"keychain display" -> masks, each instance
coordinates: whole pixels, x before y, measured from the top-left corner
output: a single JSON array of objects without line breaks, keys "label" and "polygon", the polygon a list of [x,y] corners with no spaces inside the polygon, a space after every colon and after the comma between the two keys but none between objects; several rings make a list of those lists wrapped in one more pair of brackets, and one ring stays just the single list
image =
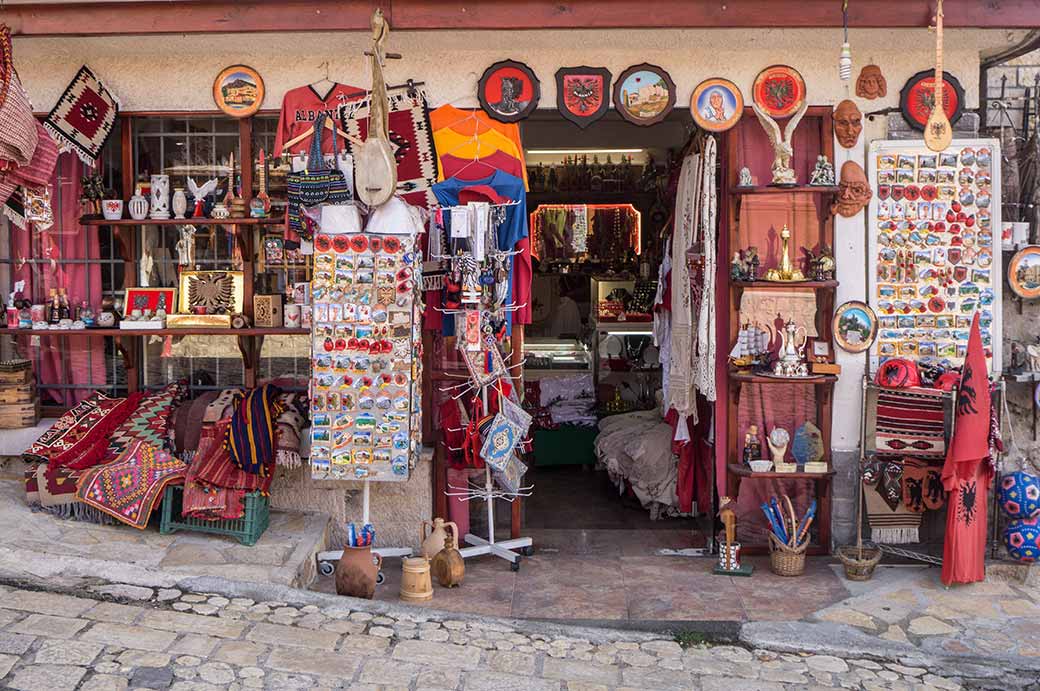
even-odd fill
[{"label": "keychain display", "polygon": [[350,235],[318,234],[315,238],[314,271],[310,290],[313,307],[311,405],[312,435],[311,465],[313,479],[340,479],[404,481],[418,456],[421,442],[421,298],[413,276],[422,269],[415,237],[358,233]]},{"label": "keychain display", "polygon": [[994,230],[1000,228],[1000,147],[996,139],[954,140],[948,150],[933,152],[919,142],[873,141],[868,159],[869,178],[876,193],[870,203],[868,255],[876,260],[876,269],[870,277],[870,302],[878,316],[876,354],[882,360],[898,357],[960,365],[965,357],[972,316],[979,311],[982,339],[993,372],[1001,369],[1001,252],[994,246]]}]

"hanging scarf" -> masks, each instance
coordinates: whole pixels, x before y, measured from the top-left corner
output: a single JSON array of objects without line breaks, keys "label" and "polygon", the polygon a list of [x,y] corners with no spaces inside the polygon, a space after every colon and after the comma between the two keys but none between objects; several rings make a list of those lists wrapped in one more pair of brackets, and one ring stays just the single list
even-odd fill
[{"label": "hanging scarf", "polygon": [[716,324],[715,313],[716,297],[715,290],[716,268],[717,207],[715,174],[716,162],[716,143],[714,137],[708,136],[704,142],[702,155],[704,160],[701,170],[699,206],[700,229],[698,241],[702,255],[702,269],[700,273],[700,284],[698,290],[700,305],[695,305],[697,318],[694,360],[694,383],[698,391],[709,401],[716,401]]},{"label": "hanging scarf", "polygon": [[282,404],[277,400],[281,392],[277,386],[268,384],[251,390],[237,403],[227,434],[227,446],[234,464],[243,471],[262,476],[270,475],[273,468],[275,455],[275,419],[282,413]]},{"label": "hanging scarf", "polygon": [[692,292],[686,251],[696,239],[699,222],[698,187],[703,163],[700,155],[691,153],[683,160],[677,192],[674,229],[672,238],[671,307],[671,365],[669,373],[667,408],[674,409],[679,416],[675,437],[676,441],[689,441],[686,419],[691,416],[696,420],[695,366],[694,361],[697,319],[694,310],[694,297]]}]

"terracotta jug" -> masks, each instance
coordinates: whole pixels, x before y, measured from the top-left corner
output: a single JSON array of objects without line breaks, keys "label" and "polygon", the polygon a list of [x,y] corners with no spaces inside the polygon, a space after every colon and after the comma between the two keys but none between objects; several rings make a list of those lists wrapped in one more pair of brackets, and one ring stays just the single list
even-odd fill
[{"label": "terracotta jug", "polygon": [[[421,531],[421,555],[427,559],[431,559],[445,547],[446,539],[451,538],[451,543],[458,549],[458,530],[455,523],[444,521],[441,517],[433,518],[433,522],[423,521]],[[451,527],[450,535],[445,527]],[[432,529],[428,534],[427,530],[432,525]]]},{"label": "terracotta jug", "polygon": [[335,577],[336,591],[339,595],[370,599],[374,597],[377,575],[381,567],[381,556],[372,553],[371,546],[357,547],[344,546],[343,553],[335,568]]},{"label": "terracotta jug", "polygon": [[448,588],[456,587],[463,582],[465,570],[465,563],[463,557],[450,538],[446,538],[443,549],[434,557],[431,563],[431,572],[441,586]]}]

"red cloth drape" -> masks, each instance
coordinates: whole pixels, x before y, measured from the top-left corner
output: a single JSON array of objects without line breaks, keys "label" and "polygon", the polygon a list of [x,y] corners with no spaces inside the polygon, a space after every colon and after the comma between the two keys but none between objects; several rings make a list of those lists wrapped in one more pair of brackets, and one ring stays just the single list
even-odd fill
[{"label": "red cloth drape", "polygon": [[954,434],[948,449],[942,473],[944,488],[950,492],[944,546],[942,581],[945,585],[982,581],[986,577],[984,564],[987,529],[987,499],[993,474],[990,462],[990,428],[991,402],[986,362],[979,326],[979,315],[977,311],[972,323],[967,352],[956,397]]},{"label": "red cloth drape", "polygon": [[[45,302],[51,289],[66,289],[72,308],[85,299],[95,310],[100,303],[103,289],[100,264],[58,264],[57,260],[100,259],[99,233],[96,228],[79,226],[81,178],[88,171],[75,154],[60,154],[51,185],[54,226],[41,231],[30,224],[26,231],[12,226],[11,246],[15,262],[12,280],[26,282],[24,294],[35,302]],[[46,385],[59,383],[102,386],[106,384],[104,341],[101,337],[67,339],[56,337],[40,338],[37,370],[41,383],[51,397],[65,406],[73,406],[94,392],[90,389],[46,389]],[[20,338],[20,350],[28,357],[35,356],[30,351],[30,337]],[[29,259],[55,260],[55,263],[33,264],[20,261]]]}]

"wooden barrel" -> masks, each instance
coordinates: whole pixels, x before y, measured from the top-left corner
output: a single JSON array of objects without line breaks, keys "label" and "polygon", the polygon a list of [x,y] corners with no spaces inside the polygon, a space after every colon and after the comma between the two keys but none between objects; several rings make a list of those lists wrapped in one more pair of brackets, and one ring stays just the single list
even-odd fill
[{"label": "wooden barrel", "polygon": [[405,601],[413,603],[430,601],[433,597],[430,564],[427,559],[421,557],[405,558],[402,563],[402,576],[400,598]]}]

